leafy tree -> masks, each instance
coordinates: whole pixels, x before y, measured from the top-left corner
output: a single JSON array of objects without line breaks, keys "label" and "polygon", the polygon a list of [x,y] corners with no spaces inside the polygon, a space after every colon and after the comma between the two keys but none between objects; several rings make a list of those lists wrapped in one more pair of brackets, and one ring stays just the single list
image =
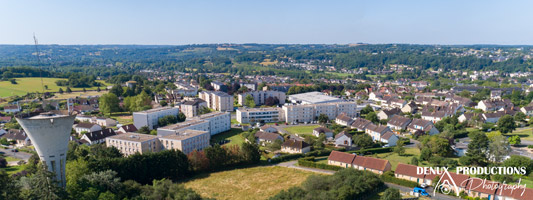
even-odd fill
[{"label": "leafy tree", "polygon": [[491,160],[498,163],[502,161],[505,156],[510,154],[511,150],[509,144],[507,140],[504,136],[497,136],[493,138],[492,142],[490,142],[489,146],[488,151],[491,156]]},{"label": "leafy tree", "polygon": [[55,200],[66,199],[67,195],[63,188],[59,187],[58,183],[55,178],[55,174],[49,171],[42,166],[40,166],[34,175],[28,178],[21,179],[21,186],[22,184],[21,195],[22,199],[40,199]]},{"label": "leafy tree", "polygon": [[379,119],[376,113],[375,112],[371,112],[367,114],[365,118],[366,119],[374,123],[379,123]]},{"label": "leafy tree", "polygon": [[149,126],[143,126],[139,128],[138,131],[140,133],[145,134],[149,134],[150,132],[149,128],[147,127]]},{"label": "leafy tree", "polygon": [[406,149],[405,151],[404,142],[402,140],[398,140],[396,146],[394,148],[394,152],[401,156],[405,153]]},{"label": "leafy tree", "polygon": [[254,143],[250,143],[246,142],[241,145],[241,150],[242,158],[245,163],[252,164],[258,163],[260,160],[261,156],[258,145]]},{"label": "leafy tree", "polygon": [[515,146],[517,146],[521,144],[521,138],[517,135],[515,135],[508,138],[508,140],[509,144]]},{"label": "leafy tree", "polygon": [[518,168],[522,167],[526,167],[526,174],[531,174],[529,173],[533,172],[533,160],[527,157],[518,155],[511,155],[510,158],[509,158],[502,162],[504,163],[502,165],[506,167],[514,167]]},{"label": "leafy tree", "polygon": [[8,164],[7,160],[3,157],[0,157],[0,168],[6,168]]},{"label": "leafy tree", "polygon": [[256,106],[254,98],[250,95],[247,95],[245,98],[244,106],[248,107],[253,108]]},{"label": "leafy tree", "polygon": [[274,140],[273,142],[268,145],[267,144],[267,149],[271,151],[273,151],[280,150],[281,148],[282,143],[283,143],[282,141],[278,139],[279,140]]},{"label": "leafy tree", "polygon": [[176,116],[171,115],[167,115],[167,116],[162,117],[158,119],[158,126],[162,127],[170,124],[174,124],[178,122],[178,120]]},{"label": "leafy tree", "polygon": [[66,89],[66,93],[71,93],[72,91],[70,87],[67,87]]},{"label": "leafy tree", "polygon": [[[422,146],[422,151],[424,148],[428,148],[430,150],[431,154],[438,155],[444,157],[452,156],[453,154],[453,149],[452,149],[448,139],[440,137],[436,135],[432,135],[434,136],[428,136],[423,138],[421,142]],[[421,159],[424,160],[426,159]]]},{"label": "leafy tree", "polygon": [[162,100],[158,103],[163,107],[164,107],[168,105],[167,101],[163,100]]},{"label": "leafy tree", "polygon": [[387,188],[380,199],[381,200],[401,200],[402,198],[398,189],[392,188]]},{"label": "leafy tree", "polygon": [[118,98],[118,96],[122,96],[124,92],[124,91],[121,85],[114,85],[110,90],[109,92],[115,94]]},{"label": "leafy tree", "polygon": [[367,105],[367,106],[363,108],[360,112],[361,115],[365,115],[369,113],[374,112],[373,108],[369,105]]},{"label": "leafy tree", "polygon": [[412,157],[411,162],[412,165],[418,166],[419,161],[418,160],[416,157]]},{"label": "leafy tree", "polygon": [[99,86],[97,89],[97,92],[101,92],[101,90]]},{"label": "leafy tree", "polygon": [[369,148],[373,147],[374,143],[370,135],[366,134],[357,134],[352,137],[355,145],[363,149]]},{"label": "leafy tree", "polygon": [[516,129],[516,125],[512,116],[508,115],[505,115],[499,119],[497,123],[498,129],[501,132],[505,134],[511,132]]},{"label": "leafy tree", "polygon": [[61,94],[65,93],[64,92],[62,88],[61,89],[60,87],[58,92]]},{"label": "leafy tree", "polygon": [[214,170],[219,169],[224,166],[229,159],[229,155],[227,151],[219,145],[217,144],[213,146],[205,149],[204,150],[205,154],[209,161],[209,166],[211,170]]},{"label": "leafy tree", "polygon": [[465,155],[461,158],[461,162],[466,165],[470,165],[485,166],[487,163],[487,158],[485,152],[487,152],[488,151],[489,141],[488,137],[483,133],[481,132],[473,132],[469,134],[469,139],[470,137],[471,141],[468,145],[468,149]]},{"label": "leafy tree", "polygon": [[321,113],[318,117],[318,119],[319,123],[324,124],[325,124],[329,121],[329,117],[325,114]]},{"label": "leafy tree", "polygon": [[115,94],[111,93],[110,93],[102,95],[99,99],[99,104],[100,110],[102,113],[109,114],[113,112],[118,112],[119,110],[119,101],[118,97]]},{"label": "leafy tree", "polygon": [[184,113],[180,112],[177,117],[177,122],[182,122],[186,120],[186,117]]},{"label": "leafy tree", "polygon": [[12,177],[3,170],[0,170],[0,199],[11,199],[15,200],[20,199],[19,195],[20,191],[20,188]]},{"label": "leafy tree", "polygon": [[522,112],[517,112],[514,117],[514,120],[520,122],[520,121],[524,121],[526,119],[526,115]]},{"label": "leafy tree", "polygon": [[144,197],[141,199],[179,199],[196,200],[200,200],[203,198],[198,194],[194,190],[185,188],[182,184],[171,183],[172,181],[165,179],[161,180],[154,180],[153,185],[151,186],[147,186],[143,188],[141,196]]},{"label": "leafy tree", "polygon": [[423,148],[421,149],[420,160],[427,161],[431,158],[431,154],[432,154],[431,150],[428,148]]}]

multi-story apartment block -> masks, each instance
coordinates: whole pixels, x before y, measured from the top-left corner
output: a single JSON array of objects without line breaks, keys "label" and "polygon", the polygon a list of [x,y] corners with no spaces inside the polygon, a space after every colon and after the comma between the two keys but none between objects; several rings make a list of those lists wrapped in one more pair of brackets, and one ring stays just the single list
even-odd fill
[{"label": "multi-story apartment block", "polygon": [[206,101],[199,99],[198,99],[191,101],[187,101],[179,106],[182,113],[188,118],[191,118],[198,115],[198,111],[203,107],[207,107],[207,102],[204,102]]},{"label": "multi-story apartment block", "polygon": [[147,126],[150,130],[155,128],[156,126],[157,128],[159,118],[160,118],[171,115],[177,116],[179,112],[179,108],[175,107],[159,107],[161,108],[157,108],[139,112],[134,112],[133,115],[133,120],[135,127],[140,128],[144,126]]},{"label": "multi-story apartment block", "polygon": [[173,149],[182,151],[185,155],[195,150],[201,150],[205,148],[209,147],[210,134],[206,131],[192,130],[186,130],[178,134],[174,134],[161,137],[159,139],[163,148],[169,150]]},{"label": "multi-story apartment block", "polygon": [[125,133],[106,138],[106,146],[109,147],[113,146],[119,150],[123,155],[127,156],[132,155],[136,153],[144,154],[150,152],[156,152],[160,151],[161,147],[160,141],[157,136],[149,135],[145,134],[129,133]]},{"label": "multi-story apartment block", "polygon": [[252,123],[261,122],[265,123],[272,122],[284,121],[284,118],[283,109],[282,109],[278,107],[268,107],[266,108],[241,108],[237,109],[236,114],[236,120],[240,123]]},{"label": "multi-story apartment block", "polygon": [[320,114],[324,114],[328,116],[329,119],[334,119],[341,113],[345,113],[346,116],[353,118],[357,116],[357,104],[354,102],[335,102],[333,103],[310,104],[300,105],[291,105],[283,106],[283,112],[285,121],[289,123],[296,122],[308,122],[316,120]]},{"label": "multi-story apartment block", "polygon": [[209,122],[204,120],[198,119],[191,119],[183,122],[165,126],[157,129],[157,135],[160,136],[165,136],[169,135],[178,134],[186,130],[199,130],[209,132]]},{"label": "multi-story apartment block", "polygon": [[186,83],[182,83],[176,82],[177,83],[173,83],[176,85],[177,89],[171,91],[172,94],[177,94],[185,96],[196,96],[198,93],[198,88],[195,87],[191,85]]},{"label": "multi-story apartment block", "polygon": [[216,91],[203,91],[199,93],[199,98],[200,98],[205,101],[206,101],[208,107],[217,111],[233,111],[233,96],[230,95],[224,92]]},{"label": "multi-story apartment block", "polygon": [[245,100],[248,95],[252,96],[256,105],[264,105],[266,101],[270,96],[274,99],[278,99],[279,102],[278,105],[282,105],[286,103],[285,102],[286,96],[284,92],[274,91],[251,91],[253,92],[241,93],[243,94],[238,94],[238,102],[240,105],[244,105]]},{"label": "multi-story apartment block", "polygon": [[211,113],[204,114],[193,118],[191,119],[196,119],[203,120],[209,122],[209,131],[210,135],[214,135],[223,132],[227,131],[231,129],[231,114],[228,112],[213,112]]},{"label": "multi-story apartment block", "polygon": [[214,135],[231,129],[231,117],[230,113],[224,112],[213,112],[215,113],[210,113],[198,116],[187,120],[183,122],[170,125],[163,127],[157,129],[157,136],[163,136],[180,133],[186,130],[195,130],[206,131],[210,133],[210,135]]}]

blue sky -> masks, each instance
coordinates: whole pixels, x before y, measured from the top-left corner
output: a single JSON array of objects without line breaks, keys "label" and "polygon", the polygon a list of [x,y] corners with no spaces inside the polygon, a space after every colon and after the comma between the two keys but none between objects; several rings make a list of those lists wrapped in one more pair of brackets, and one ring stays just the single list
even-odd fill
[{"label": "blue sky", "polygon": [[122,0],[63,1],[57,0],[36,1],[21,0],[0,0],[0,44],[31,44],[34,31],[41,44],[170,44],[231,43],[264,43],[303,44],[314,43],[341,44],[362,42],[367,43],[463,44],[533,44],[533,1],[523,0],[518,1],[466,0],[392,0],[344,1],[326,0],[322,1],[302,0],[234,1],[230,0],[208,1],[176,1],[154,0],[150,1]]}]

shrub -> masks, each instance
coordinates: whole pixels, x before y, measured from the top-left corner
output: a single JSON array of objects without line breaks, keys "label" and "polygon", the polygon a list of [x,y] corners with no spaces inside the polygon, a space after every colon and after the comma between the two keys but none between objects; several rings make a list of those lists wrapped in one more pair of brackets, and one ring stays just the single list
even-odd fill
[{"label": "shrub", "polygon": [[315,168],[329,170],[337,171],[345,168],[337,166],[314,162],[314,157],[313,159],[312,157],[313,161],[309,160],[307,159],[309,158],[302,158],[298,160],[298,164],[299,166]]},{"label": "shrub", "polygon": [[388,147],[384,148],[372,148],[359,150],[353,151],[347,151],[347,153],[355,153],[359,155],[362,154],[368,154],[385,153],[392,152],[394,148],[395,147]]},{"label": "shrub", "polygon": [[403,186],[412,188],[420,186],[418,184],[418,183],[402,179],[400,179],[390,175],[391,174],[383,174],[382,176],[381,174],[381,179],[385,182],[391,183]]}]

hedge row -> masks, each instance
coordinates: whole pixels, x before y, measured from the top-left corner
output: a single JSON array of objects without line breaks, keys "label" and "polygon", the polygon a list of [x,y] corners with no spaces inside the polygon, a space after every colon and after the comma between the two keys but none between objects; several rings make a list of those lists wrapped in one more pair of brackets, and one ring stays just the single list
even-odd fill
[{"label": "hedge row", "polygon": [[297,159],[303,157],[313,157],[326,156],[330,154],[331,152],[332,151],[328,149],[325,149],[321,150],[317,150],[313,151],[303,154],[290,154],[282,155],[278,157],[274,158],[269,161],[272,163],[277,163],[292,160]]},{"label": "hedge row", "polygon": [[352,151],[347,151],[347,153],[366,154],[364,155],[368,154],[385,153],[392,152],[394,148],[395,147],[386,147],[384,148],[374,148],[364,149]]},{"label": "hedge row", "polygon": [[298,164],[299,166],[315,168],[329,170],[337,171],[343,169],[342,167],[331,165],[326,164],[322,163],[319,163],[307,160],[303,158],[298,160]]},{"label": "hedge row", "polygon": [[403,186],[412,188],[420,186],[418,184],[418,183],[402,179],[401,179],[394,177],[386,175],[381,175],[381,179],[385,182],[391,183]]}]

